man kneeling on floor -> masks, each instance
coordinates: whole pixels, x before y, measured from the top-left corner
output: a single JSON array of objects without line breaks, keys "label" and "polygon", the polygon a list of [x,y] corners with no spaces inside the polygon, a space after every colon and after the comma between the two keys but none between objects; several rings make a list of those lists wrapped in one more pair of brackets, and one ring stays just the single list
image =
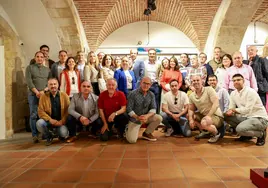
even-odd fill
[{"label": "man kneeling on floor", "polygon": [[148,124],[147,128],[143,133],[142,137],[147,140],[151,141],[155,141],[157,140],[152,134],[156,127],[161,123],[162,119],[161,115],[156,114],[156,108],[155,97],[153,93],[154,92],[149,91],[150,88],[152,83],[150,78],[148,77],[144,77],[141,81],[140,86],[141,87],[137,89],[130,92],[128,96],[127,112],[130,117],[130,119],[126,132],[126,138],[129,143],[136,143],[138,138],[139,132],[139,130],[142,124]]},{"label": "man kneeling on floor", "polygon": [[253,137],[257,137],[257,141],[256,145],[261,146],[265,144],[266,134],[266,130],[268,123],[268,117],[266,111],[258,94],[255,90],[251,88],[244,85],[244,77],[240,74],[235,74],[232,78],[232,80],[236,89],[231,93],[230,98],[229,110],[225,113],[225,121],[231,125],[231,126],[236,127],[236,131],[240,137],[238,140],[243,141],[249,140]]},{"label": "man kneeling on floor", "polygon": [[60,140],[64,141],[67,138],[69,133],[67,128],[65,125],[68,114],[68,107],[70,102],[69,100],[69,96],[65,93],[58,90],[59,84],[58,85],[58,80],[56,78],[52,78],[48,80],[48,86],[49,92],[47,92],[43,95],[40,98],[38,109],[38,115],[40,119],[36,122],[37,130],[41,133],[42,133],[47,140],[46,143],[47,146],[51,145],[52,142],[55,135],[54,130],[55,130]]},{"label": "man kneeling on floor", "polygon": [[99,116],[98,105],[98,98],[99,97],[94,94],[93,93],[93,89],[91,83],[88,81],[83,81],[81,84],[81,92],[73,95],[70,105],[68,109],[69,114],[67,124],[68,128],[70,132],[70,138],[67,139],[67,143],[73,142],[73,141],[77,139],[76,135],[76,131],[77,125],[80,129],[80,131],[84,127],[91,127],[91,133],[96,136],[98,130],[99,131],[100,130],[102,126],[102,122]]},{"label": "man kneeling on floor", "polygon": [[200,75],[193,75],[191,78],[195,91],[189,96],[189,119],[190,127],[193,128],[196,126],[201,130],[206,130],[212,134],[213,135],[208,141],[209,143],[213,143],[218,141],[220,137],[220,134],[217,129],[223,126],[223,115],[219,107],[219,101],[217,95],[215,91],[212,87],[204,87],[202,84],[202,80]]},{"label": "man kneeling on floor", "polygon": [[167,92],[163,97],[162,107],[162,111],[161,115],[163,119],[163,124],[166,125],[167,129],[166,136],[172,136],[170,135],[174,133],[176,134],[181,133],[182,135],[187,137],[191,136],[191,131],[189,125],[189,123],[185,116],[187,114],[189,101],[187,94],[181,91],[179,91],[179,85],[178,80],[174,80],[176,79],[170,81],[170,87],[171,91]]}]

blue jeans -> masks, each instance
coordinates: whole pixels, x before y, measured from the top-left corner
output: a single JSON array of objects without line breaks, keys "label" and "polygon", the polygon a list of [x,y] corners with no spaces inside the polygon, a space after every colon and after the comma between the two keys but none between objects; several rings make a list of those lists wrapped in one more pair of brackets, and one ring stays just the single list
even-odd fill
[{"label": "blue jeans", "polygon": [[[49,132],[49,126],[51,126],[49,122],[42,119],[39,119],[36,124],[37,130],[44,135],[45,138],[47,138],[51,136]],[[62,138],[67,138],[69,134],[69,132],[66,126],[64,125],[56,127],[54,127],[52,128],[56,130],[58,136]]]},{"label": "blue jeans", "polygon": [[173,128],[174,132],[177,133],[181,133],[182,135],[186,137],[190,137],[191,136],[191,132],[189,124],[187,119],[185,118],[187,117],[182,116],[179,121],[174,120],[173,118],[164,112],[161,112],[161,115],[163,119],[162,123],[168,127],[166,128]]},{"label": "blue jeans", "polygon": [[38,111],[37,113],[39,100],[34,94],[30,93],[28,95],[28,100],[30,112],[30,126],[32,133],[32,137],[37,136],[37,133],[36,122],[38,118]]},{"label": "blue jeans", "polygon": [[150,90],[151,91],[154,93],[155,97],[156,111],[158,113],[159,113],[160,107],[160,98],[161,92],[160,87],[157,82],[155,82],[151,85]]}]

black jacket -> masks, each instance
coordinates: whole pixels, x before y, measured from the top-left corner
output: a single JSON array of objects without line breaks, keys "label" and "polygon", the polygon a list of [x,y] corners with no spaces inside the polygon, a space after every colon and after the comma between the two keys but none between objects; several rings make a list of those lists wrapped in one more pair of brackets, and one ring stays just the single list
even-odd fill
[{"label": "black jacket", "polygon": [[[251,66],[255,75],[257,81],[258,91],[260,93],[264,93],[268,92],[268,60],[266,58],[262,58],[257,55],[253,58],[253,64],[252,62]],[[246,64],[249,64],[249,62],[248,60],[243,62]]]}]

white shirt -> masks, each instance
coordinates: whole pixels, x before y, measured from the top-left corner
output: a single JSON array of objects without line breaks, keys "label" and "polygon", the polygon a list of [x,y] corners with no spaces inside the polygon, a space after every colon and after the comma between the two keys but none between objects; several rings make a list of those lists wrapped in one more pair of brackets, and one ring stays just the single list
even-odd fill
[{"label": "white shirt", "polygon": [[165,92],[162,103],[168,105],[168,110],[172,112],[174,112],[181,113],[184,109],[184,105],[185,105],[189,104],[189,100],[187,94],[181,91],[178,91],[178,94],[176,96],[170,91],[166,93]]},{"label": "white shirt", "polygon": [[267,112],[266,111],[258,94],[255,90],[247,86],[243,86],[245,87],[240,91],[235,90],[231,93],[230,98],[229,110],[230,109],[235,109],[239,114],[237,115],[244,117],[261,117],[267,120],[268,120]]},{"label": "white shirt", "polygon": [[84,71],[85,63],[80,63],[82,64],[77,64],[77,69],[79,70],[80,74],[80,79],[83,80],[84,80],[84,73],[83,75]]},{"label": "white shirt", "polygon": [[155,62],[154,64],[153,64],[148,61],[146,61],[145,64],[145,68],[147,72],[149,78],[151,79],[152,83],[157,82],[157,77],[158,79],[157,72],[157,67],[156,65],[160,62],[156,61]]},{"label": "white shirt", "polygon": [[82,115],[85,117],[90,118],[92,114],[90,114],[90,108],[94,105],[93,100],[93,98],[91,94],[90,93],[88,97],[86,100],[83,96],[83,102],[84,108],[82,108]]},{"label": "white shirt", "polygon": [[126,77],[127,81],[127,89],[132,89],[132,77],[128,70],[124,70],[124,73]]},{"label": "white shirt", "polygon": [[217,68],[215,72],[216,77],[217,75],[218,81],[218,86],[222,88],[223,86],[224,88],[225,76],[227,71],[225,70],[227,69],[221,68]]},{"label": "white shirt", "polygon": [[58,77],[60,80],[60,75],[63,70],[64,68],[65,70],[65,64],[61,65],[59,62],[57,69],[58,67]]}]

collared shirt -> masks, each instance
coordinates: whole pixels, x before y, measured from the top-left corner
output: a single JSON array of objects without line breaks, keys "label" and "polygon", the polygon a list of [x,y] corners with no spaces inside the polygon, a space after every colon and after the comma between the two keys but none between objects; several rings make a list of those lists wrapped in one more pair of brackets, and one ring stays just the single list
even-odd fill
[{"label": "collared shirt", "polygon": [[65,69],[65,64],[61,64],[59,63],[57,67],[58,71],[58,78],[60,81],[60,76],[61,72]]},{"label": "collared shirt", "polygon": [[114,95],[111,98],[109,95],[108,90],[106,90],[100,94],[98,102],[98,107],[104,111],[105,116],[106,120],[112,113],[117,111],[121,109],[122,106],[126,106],[127,103],[126,98],[124,93],[120,91],[115,91]]},{"label": "collared shirt", "polygon": [[130,92],[128,97],[127,114],[128,112],[129,116],[133,116],[135,114],[139,116],[142,115],[146,114],[149,112],[151,112],[156,113],[156,109],[155,98],[154,94],[150,91],[148,91],[146,95],[144,95],[141,89],[142,88],[140,88]]},{"label": "collared shirt", "polygon": [[218,62],[214,57],[213,59],[208,62],[208,63],[212,68],[214,72],[215,72],[217,68],[221,68],[222,67],[222,63],[221,58]]},{"label": "collared shirt", "polygon": [[58,91],[56,95],[55,96],[55,97],[50,93],[51,109],[51,118],[59,121],[60,119],[61,121],[61,111],[60,96],[59,92]]},{"label": "collared shirt", "polygon": [[221,87],[217,86],[215,90],[218,96],[219,100],[219,105],[222,112],[224,113],[228,110],[229,106],[229,95],[227,90]]},{"label": "collared shirt", "polygon": [[[85,117],[89,118],[94,115],[94,110],[93,112],[92,109],[94,106],[95,108],[94,100],[91,94],[90,93],[87,99],[85,99],[82,95],[83,101],[83,105],[84,107],[82,109],[82,115]],[[91,113],[92,111],[93,113]]]},{"label": "collared shirt", "polygon": [[236,114],[239,116],[246,117],[261,117],[267,120],[268,120],[267,112],[266,111],[259,96],[257,92],[251,88],[246,86],[244,86],[244,88],[240,91],[236,90],[232,92],[230,96],[230,100],[229,109],[234,109],[240,114]]},{"label": "collared shirt", "polygon": [[35,88],[39,91],[41,91],[45,89],[47,85],[48,78],[49,76],[50,70],[49,68],[39,64],[35,63],[35,64],[28,65],[26,69],[26,82],[29,89],[32,93],[31,89]]},{"label": "collared shirt", "polygon": [[198,68],[190,67],[187,69],[187,74],[185,79],[185,83],[188,85],[191,85],[191,76],[198,75],[200,75],[202,79],[203,83],[203,85],[205,84],[207,76],[207,71],[205,66],[199,66]]},{"label": "collared shirt", "polygon": [[243,75],[245,81],[245,85],[250,87],[254,89],[256,91],[258,91],[257,82],[253,71],[251,67],[251,66],[245,64],[241,64],[243,65],[239,68],[233,65],[227,69],[227,73],[225,77],[225,79],[224,88],[228,90],[229,89],[235,90],[236,88],[234,87],[232,79],[233,75],[238,74],[238,73],[242,75]]},{"label": "collared shirt", "polygon": [[78,71],[79,69],[80,75],[80,79],[83,80],[84,80],[84,71],[85,63],[84,63],[79,64],[78,62],[77,67]]},{"label": "collared shirt", "polygon": [[188,104],[189,104],[189,100],[187,94],[185,92],[179,91],[178,90],[178,94],[176,96],[170,91],[165,94],[164,94],[162,103],[165,104],[167,104],[168,108],[169,111],[173,112],[180,113],[184,110],[184,106]]},{"label": "collared shirt", "polygon": [[[203,87],[201,96],[197,96],[196,92],[193,92],[189,97],[189,104],[194,104],[197,109],[202,115],[206,116],[209,112],[214,102],[215,101],[211,101],[212,96],[213,97],[217,97],[218,99],[216,92],[213,88],[209,86],[210,87]],[[218,107],[216,111],[215,110],[214,115],[216,115],[220,117],[224,117],[223,116],[221,109]]]}]

